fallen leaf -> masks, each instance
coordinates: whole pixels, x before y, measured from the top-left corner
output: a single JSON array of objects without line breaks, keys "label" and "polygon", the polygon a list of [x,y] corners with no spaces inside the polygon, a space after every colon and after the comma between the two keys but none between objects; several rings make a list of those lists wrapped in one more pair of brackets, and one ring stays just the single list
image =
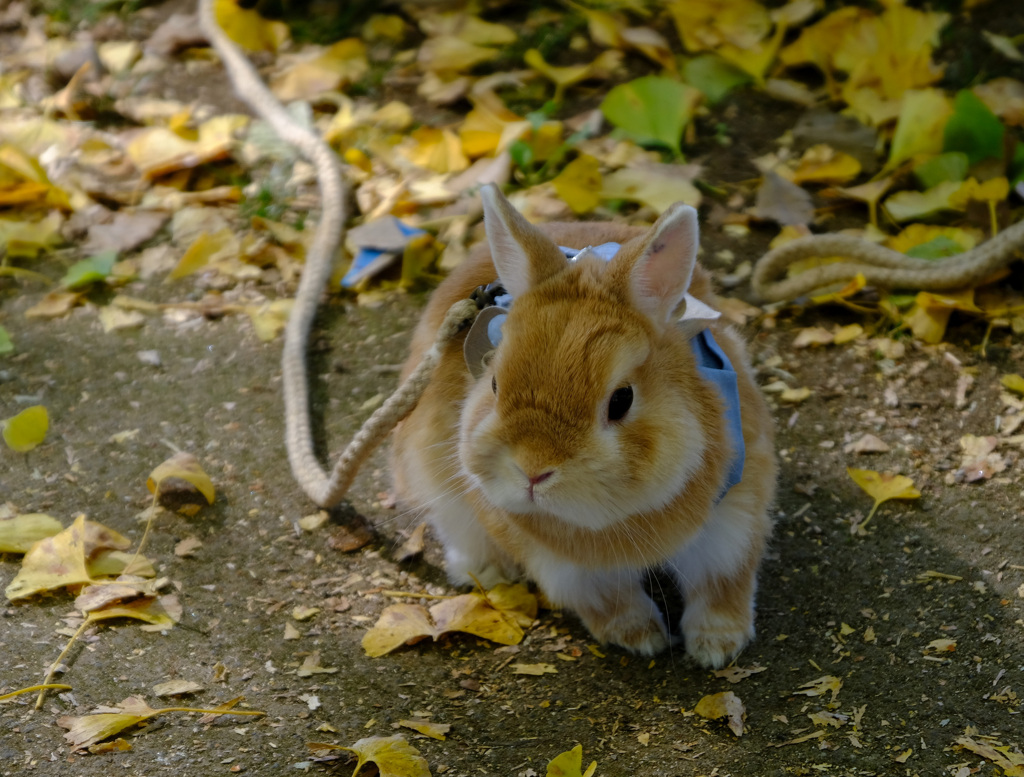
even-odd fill
[{"label": "fallen leaf", "polygon": [[0,553],[12,553],[23,554],[28,552],[36,542],[56,535],[62,531],[63,527],[57,519],[45,514],[20,514],[8,519],[0,520]]},{"label": "fallen leaf", "polygon": [[992,737],[984,737],[985,741],[979,741],[970,736],[966,735],[956,738],[956,744],[960,747],[976,754],[997,765],[1003,772],[1004,777],[1024,777],[1024,758],[1019,749],[1002,745]]},{"label": "fallen leaf", "polygon": [[755,205],[751,212],[756,218],[774,221],[781,225],[808,225],[814,220],[814,210],[810,194],[805,190],[773,171],[769,171],[764,175],[762,183],[758,190]]},{"label": "fallen leaf", "polygon": [[369,657],[380,657],[404,645],[410,645],[425,639],[434,637],[435,627],[426,608],[416,604],[400,603],[386,608],[374,626],[362,638],[362,647]]},{"label": "fallen leaf", "polygon": [[571,162],[552,180],[552,184],[560,197],[578,214],[587,213],[599,205],[601,200],[602,177],[599,169],[600,165],[597,159],[586,154],[582,154]]},{"label": "fallen leaf", "polygon": [[324,667],[320,664],[321,658],[319,651],[314,651],[304,658],[302,665],[296,671],[296,675],[300,677],[309,677],[318,674],[333,674],[339,671],[337,668],[329,667]]},{"label": "fallen leaf", "polygon": [[748,677],[758,673],[766,671],[767,667],[755,665],[749,668],[745,668],[737,666],[729,666],[712,672],[717,677],[725,679],[729,682],[735,684]]},{"label": "fallen leaf", "polygon": [[117,251],[106,251],[75,263],[70,267],[62,280],[61,285],[70,290],[78,290],[88,286],[93,283],[107,281],[118,258]]},{"label": "fallen leaf", "polygon": [[175,696],[196,693],[204,690],[204,686],[199,683],[182,679],[177,679],[155,685],[152,689],[154,695],[158,697]]},{"label": "fallen leaf", "polygon": [[636,142],[642,145],[659,145],[681,154],[681,141],[683,131],[692,119],[693,112],[702,97],[700,90],[670,78],[658,76],[646,76],[611,88],[601,105],[601,111],[608,120]]},{"label": "fallen leaf", "polygon": [[1006,388],[1013,392],[1020,394],[1024,397],[1024,377],[1017,374],[1005,374],[1000,379],[1000,383]]},{"label": "fallen leaf", "polygon": [[347,747],[323,743],[307,743],[308,747],[315,753],[319,754],[333,750],[342,750],[355,753],[358,761],[352,774],[355,777],[366,763],[373,762],[379,770],[379,777],[431,777],[427,762],[419,753],[402,735],[397,734],[390,737],[371,737],[358,740],[351,747]]},{"label": "fallen leaf", "polygon": [[556,88],[552,99],[558,104],[563,101],[565,91],[568,87],[585,80],[593,78],[607,78],[621,65],[622,55],[617,51],[605,51],[589,64],[565,66],[554,66],[547,63],[538,49],[530,49],[522,57],[526,64],[553,82]]},{"label": "fallen leaf", "polygon": [[929,643],[922,652],[926,655],[947,652],[954,652],[956,649],[957,641],[953,639],[948,639],[944,638],[934,640]]},{"label": "fallen leaf", "polygon": [[472,634],[506,645],[518,644],[524,636],[523,629],[531,624],[536,616],[537,600],[523,585],[500,584],[486,594],[472,593],[445,599],[431,607],[429,611],[420,605],[402,603],[386,608],[375,626],[364,635],[362,645],[367,654],[372,657],[384,655],[406,644],[412,644],[429,637],[435,640],[445,633],[459,631]]},{"label": "fallen leaf", "polygon": [[941,89],[929,89],[915,90],[911,89],[904,93],[900,110],[890,149],[890,155],[885,170],[890,172],[903,162],[919,156],[939,153],[943,147],[943,132],[947,122],[953,111],[952,104]]},{"label": "fallen leaf", "polygon": [[266,20],[255,10],[244,8],[235,0],[214,0],[214,10],[216,21],[230,39],[248,51],[255,52],[261,51],[276,52],[289,38],[289,28],[284,22]]},{"label": "fallen leaf", "polygon": [[954,99],[953,112],[946,123],[944,129],[943,151],[959,151],[966,154],[971,166],[986,159],[1002,157],[1005,129],[1002,123],[992,112],[979,97],[969,90],[960,90]]},{"label": "fallen leaf", "polygon": [[844,453],[878,453],[890,451],[890,447],[877,436],[870,434],[864,434],[861,438],[844,446]]},{"label": "fallen leaf", "polygon": [[792,347],[797,349],[817,345],[825,345],[832,344],[835,338],[834,334],[823,328],[819,327],[807,327],[798,331],[796,336],[793,340]]},{"label": "fallen leaf", "polygon": [[558,673],[557,667],[549,663],[539,663],[533,664],[515,663],[511,665],[514,674],[534,676],[541,676],[545,674],[553,674]]},{"label": "fallen leaf", "polygon": [[730,691],[703,696],[693,710],[696,714],[710,720],[727,719],[727,725],[736,736],[741,736],[744,732],[744,722],[746,715],[745,707],[739,697]]},{"label": "fallen leaf", "polygon": [[193,557],[203,545],[202,541],[194,537],[187,537],[174,545],[174,555],[181,558]]},{"label": "fallen leaf", "polygon": [[187,452],[179,452],[165,461],[153,470],[147,479],[146,485],[150,492],[158,497],[166,491],[165,481],[178,480],[188,482],[205,497],[209,504],[213,503],[215,496],[215,489],[208,475],[204,472],[195,456]]},{"label": "fallen leaf", "polygon": [[122,210],[117,212],[109,223],[95,224],[89,227],[86,241],[81,250],[87,254],[98,254],[106,251],[125,252],[133,250],[156,235],[169,218],[169,214],[161,211],[143,210],[132,211]]},{"label": "fallen leaf", "polygon": [[24,315],[28,318],[57,318],[65,315],[78,304],[82,297],[82,293],[74,292],[50,292],[37,303],[26,310]]},{"label": "fallen leaf", "polygon": [[240,698],[212,710],[175,707],[165,708],[152,708],[140,697],[128,697],[115,707],[101,707],[100,712],[83,716],[64,716],[57,720],[58,725],[69,730],[64,736],[73,750],[79,750],[159,715],[171,712],[204,712],[208,715],[230,714],[247,716],[262,715],[266,713],[254,711],[230,711],[231,706],[241,700]]},{"label": "fallen leaf", "polygon": [[16,452],[27,452],[32,450],[44,441],[49,425],[48,411],[41,405],[34,405],[7,419],[0,420],[4,441],[10,449]]},{"label": "fallen leaf", "polygon": [[424,720],[417,720],[403,719],[395,725],[409,728],[431,738],[443,741],[446,739],[446,734],[451,730],[451,724],[445,724],[435,723]]},{"label": "fallen leaf", "polygon": [[365,43],[357,38],[347,38],[335,43],[314,58],[296,63],[271,81],[271,89],[281,102],[288,103],[298,100],[312,101],[325,94],[339,89],[361,80],[369,70]]},{"label": "fallen leaf", "polygon": [[373,541],[373,534],[363,523],[351,526],[340,526],[333,528],[327,539],[327,545],[333,550],[346,553],[352,552],[361,548]]},{"label": "fallen leaf", "polygon": [[842,184],[855,178],[861,173],[861,164],[854,156],[836,150],[827,145],[819,144],[810,148],[803,154],[793,175],[792,182],[798,185],[805,183],[821,183]]},{"label": "fallen leaf", "polygon": [[857,485],[875,500],[873,507],[866,518],[859,525],[860,531],[869,522],[880,505],[891,499],[917,499],[921,495],[910,478],[900,475],[886,475],[870,470],[856,469],[847,467],[847,472]]},{"label": "fallen leaf", "polygon": [[422,554],[424,549],[424,534],[427,526],[427,522],[421,522],[415,528],[409,536],[402,544],[399,548],[396,554],[396,559],[399,563],[407,561]]},{"label": "fallen leaf", "polygon": [[830,702],[834,703],[843,685],[842,680],[835,676],[827,675],[814,680],[810,681],[801,685],[793,694],[813,697],[820,696],[826,693],[831,693]]},{"label": "fallen leaf", "polygon": [[546,777],[593,777],[597,767],[597,761],[592,761],[584,772],[582,768],[582,745],[577,744],[572,750],[561,753],[549,762],[547,766]]},{"label": "fallen leaf", "polygon": [[603,177],[600,196],[605,199],[621,199],[639,202],[649,206],[660,214],[677,202],[683,202],[694,207],[699,207],[702,198],[700,191],[688,178],[684,167],[666,164],[656,164],[645,166],[619,169]]}]

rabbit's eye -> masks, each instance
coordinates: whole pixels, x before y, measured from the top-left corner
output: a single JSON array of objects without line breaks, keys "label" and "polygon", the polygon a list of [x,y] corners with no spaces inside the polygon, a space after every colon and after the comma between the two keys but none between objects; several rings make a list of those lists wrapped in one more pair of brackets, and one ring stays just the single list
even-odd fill
[{"label": "rabbit's eye", "polygon": [[625,386],[614,391],[610,399],[608,409],[608,420],[612,422],[621,420],[626,414],[630,408],[633,400],[633,391],[631,386]]},{"label": "rabbit's eye", "polygon": [[497,392],[497,388],[496,377],[492,376],[492,390],[495,395]]}]

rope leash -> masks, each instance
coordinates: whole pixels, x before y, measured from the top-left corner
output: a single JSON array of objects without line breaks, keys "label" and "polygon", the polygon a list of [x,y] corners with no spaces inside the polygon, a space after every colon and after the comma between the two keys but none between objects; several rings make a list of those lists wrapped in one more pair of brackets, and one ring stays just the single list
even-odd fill
[{"label": "rope leash", "polygon": [[224,33],[215,19],[214,0],[200,0],[198,10],[201,28],[222,61],[235,91],[282,139],[295,147],[315,168],[321,195],[322,215],[309,250],[292,312],[286,327],[282,357],[282,377],[285,411],[285,439],[289,461],[295,478],[309,497],[321,507],[332,507],[343,498],[361,464],[392,428],[414,408],[449,342],[477,313],[477,305],[469,299],[452,305],[430,351],[397,391],[368,419],[343,452],[330,476],[322,469],[314,453],[309,408],[306,356],[309,335],[321,293],[330,278],[332,261],[344,238],[348,194],[336,155],[319,136],[296,123],[262,81],[251,63]]},{"label": "rope leash", "polygon": [[[827,234],[803,237],[772,250],[757,262],[752,277],[752,289],[758,297],[769,302],[790,300],[830,284],[851,280],[860,272],[869,284],[889,288],[908,288],[937,291],[966,287],[978,283],[1012,262],[1024,248],[1024,221],[1020,221],[968,252],[939,260],[917,259],[849,235]],[[840,256],[852,259],[807,270],[791,278],[784,278],[786,269],[800,259]]]}]

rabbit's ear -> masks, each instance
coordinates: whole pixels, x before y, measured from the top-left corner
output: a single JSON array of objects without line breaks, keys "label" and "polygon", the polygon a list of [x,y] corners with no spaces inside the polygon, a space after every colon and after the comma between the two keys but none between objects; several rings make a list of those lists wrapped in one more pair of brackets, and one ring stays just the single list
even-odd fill
[{"label": "rabbit's ear", "polygon": [[670,320],[689,289],[699,245],[699,231],[697,213],[691,206],[676,202],[662,215],[643,239],[639,253],[629,273],[630,291],[634,304],[658,326],[662,326]]},{"label": "rabbit's ear", "polygon": [[508,201],[495,185],[485,185],[480,190],[484,213],[485,228],[491,251],[491,255],[502,284],[513,297],[518,297],[540,282],[566,268],[567,260],[554,242],[526,220]]}]

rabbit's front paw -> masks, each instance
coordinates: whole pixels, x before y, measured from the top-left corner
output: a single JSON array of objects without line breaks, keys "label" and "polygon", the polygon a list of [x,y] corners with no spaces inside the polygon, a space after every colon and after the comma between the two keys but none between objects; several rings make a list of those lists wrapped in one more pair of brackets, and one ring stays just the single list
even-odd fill
[{"label": "rabbit's front paw", "polygon": [[687,653],[702,666],[712,668],[721,668],[731,661],[750,641],[754,635],[753,619],[730,617],[705,610],[700,616],[687,618],[688,613],[684,614],[682,626]]},{"label": "rabbit's front paw", "polygon": [[666,649],[670,643],[668,630],[657,608],[652,612],[638,608],[617,615],[603,624],[587,624],[594,636],[605,642],[616,644],[634,653],[647,656],[652,656]]}]

